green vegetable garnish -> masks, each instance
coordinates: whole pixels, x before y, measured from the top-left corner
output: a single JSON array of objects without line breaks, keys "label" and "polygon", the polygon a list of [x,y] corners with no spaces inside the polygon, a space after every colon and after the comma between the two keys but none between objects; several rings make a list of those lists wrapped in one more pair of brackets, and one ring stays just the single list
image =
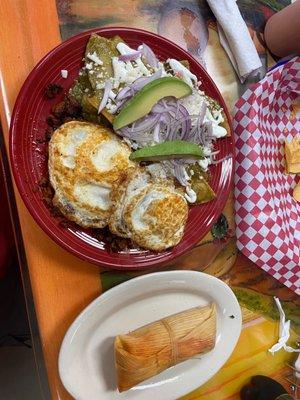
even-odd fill
[{"label": "green vegetable garnish", "polygon": [[177,140],[178,141],[169,141],[158,144],[153,146],[145,147],[136,151],[131,153],[129,158],[133,161],[157,161],[166,159],[179,158],[192,158],[199,159],[204,157],[203,150],[199,146],[195,144],[190,142]]},{"label": "green vegetable garnish", "polygon": [[178,99],[186,96],[192,93],[191,87],[182,80],[174,77],[162,77],[148,83],[135,95],[128,101],[118,115],[115,117],[113,125],[114,130],[117,130],[132,123],[148,114],[156,103],[162,98],[171,96]]}]

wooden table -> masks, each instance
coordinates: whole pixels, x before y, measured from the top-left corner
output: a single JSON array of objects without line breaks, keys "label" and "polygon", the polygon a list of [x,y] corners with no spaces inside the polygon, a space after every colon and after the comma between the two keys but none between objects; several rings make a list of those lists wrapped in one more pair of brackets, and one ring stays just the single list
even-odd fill
[{"label": "wooden table", "polygon": [[[48,375],[52,397],[56,399],[71,399],[63,387],[59,379],[57,369],[57,356],[61,342],[67,328],[74,317],[92,300],[101,292],[98,267],[82,261],[66,252],[54,243],[36,224],[28,212],[15,189],[15,194],[28,266],[40,334]],[[0,30],[1,55],[0,60],[1,108],[1,120],[6,146],[8,151],[8,133],[11,114],[14,103],[21,86],[29,72],[40,58],[61,41],[55,1],[43,0],[36,1],[28,0],[0,1],[0,24],[6,28]]]},{"label": "wooden table", "polygon": [[[39,228],[29,214],[15,189],[16,201],[24,245],[39,330],[52,398],[67,400],[72,398],[64,389],[59,379],[57,367],[57,358],[60,345],[66,330],[77,314],[92,300],[101,293],[101,281],[99,277],[99,268],[76,258],[59,247]],[[61,41],[56,5],[54,0],[16,0],[12,1],[2,0],[0,4],[0,25],[6,29],[0,29],[0,41],[1,45],[0,62],[0,86],[1,90],[0,103],[1,120],[6,147],[8,151],[8,133],[11,114],[14,103],[19,90],[24,80],[32,68],[41,57]],[[229,82],[226,87],[220,78],[218,83],[224,90],[225,99],[229,90],[237,93],[237,87],[235,82]],[[81,13],[93,13],[93,9],[85,10],[83,1],[77,1],[76,12]],[[283,298],[294,301],[294,297],[284,289],[280,288]],[[109,2],[103,2],[103,7],[112,13]],[[268,327],[270,335],[274,335],[274,326],[270,323]],[[218,63],[217,59],[211,59],[209,67],[213,68],[214,64]],[[275,280],[270,290],[270,293],[278,287]],[[89,2],[96,7],[94,0]],[[125,13],[122,8],[120,15]],[[216,40],[216,34],[211,40]],[[266,290],[262,284],[262,290]]]}]

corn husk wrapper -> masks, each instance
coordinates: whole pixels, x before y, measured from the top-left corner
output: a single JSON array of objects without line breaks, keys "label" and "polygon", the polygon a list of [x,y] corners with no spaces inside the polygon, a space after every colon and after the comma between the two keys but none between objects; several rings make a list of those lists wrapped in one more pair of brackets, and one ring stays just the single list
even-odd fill
[{"label": "corn husk wrapper", "polygon": [[210,351],[215,346],[216,326],[216,313],[215,306],[212,304],[207,306],[194,308],[165,318],[142,327],[128,334],[117,336],[115,340],[115,359],[118,384],[118,388],[120,392],[125,391],[170,367],[195,356]]}]

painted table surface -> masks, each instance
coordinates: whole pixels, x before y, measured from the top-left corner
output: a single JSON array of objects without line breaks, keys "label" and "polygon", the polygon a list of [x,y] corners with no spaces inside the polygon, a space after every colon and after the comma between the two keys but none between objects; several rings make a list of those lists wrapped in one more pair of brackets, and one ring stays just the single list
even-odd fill
[{"label": "painted table surface", "polygon": [[[204,1],[190,0],[126,0],[122,1],[110,0],[51,0],[1,0],[0,5],[0,24],[6,28],[0,30],[1,51],[0,56],[1,120],[7,147],[8,145],[8,131],[11,113],[17,94],[25,78],[37,61],[47,52],[62,40],[88,28],[119,25],[137,27],[156,32],[171,39],[189,51],[205,65],[219,87],[231,110],[242,90],[230,63],[219,43],[215,21]],[[221,370],[206,384],[194,392],[185,396],[186,400],[238,399],[240,387],[252,376],[259,373],[271,376],[284,383],[283,377],[287,372],[285,364],[292,356],[282,351],[273,356],[266,351],[277,339],[278,323],[274,320],[277,314],[273,304],[273,295],[278,296],[283,302],[288,316],[294,323],[294,336],[300,323],[299,297],[257,267],[236,250],[234,233],[233,200],[231,195],[217,224],[195,248],[167,268],[196,269],[220,277],[233,288],[242,306],[244,321],[242,334],[233,355]],[[53,399],[71,399],[62,386],[58,375],[57,358],[62,339],[68,327],[80,311],[104,290],[132,277],[134,274],[102,271],[97,267],[79,260],[59,247],[45,235],[32,219],[15,191],[30,278],[51,393]],[[244,0],[238,2],[265,67],[272,62],[263,47],[262,29],[266,18],[287,5],[290,1],[262,0]]]}]

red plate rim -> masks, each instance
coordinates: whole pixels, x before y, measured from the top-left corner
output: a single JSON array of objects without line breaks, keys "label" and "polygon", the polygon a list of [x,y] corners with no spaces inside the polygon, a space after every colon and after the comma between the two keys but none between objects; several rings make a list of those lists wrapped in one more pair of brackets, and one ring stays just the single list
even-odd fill
[{"label": "red plate rim", "polygon": [[[29,74],[22,87],[17,98],[12,115],[10,130],[10,141],[9,148],[10,152],[11,166],[16,184],[22,199],[33,218],[43,230],[49,236],[59,245],[71,253],[84,260],[109,269],[124,270],[141,270],[162,266],[190,250],[197,243],[204,237],[216,221],[223,210],[231,190],[233,181],[234,155],[234,141],[232,124],[230,115],[224,100],[213,80],[195,58],[186,51],[176,44],[165,38],[157,34],[140,29],[123,27],[109,27],[107,28],[98,28],[85,31],[63,42],[54,48],[41,59]],[[75,43],[80,39],[89,37],[93,33],[97,33],[105,35],[114,35],[118,34],[126,38],[126,33],[146,36],[172,49],[176,52],[180,52],[184,58],[197,65],[197,68],[201,70],[202,77],[208,82],[212,90],[215,94],[225,113],[229,124],[231,133],[230,141],[230,156],[226,168],[226,181],[222,190],[222,196],[214,200],[215,204],[214,211],[209,220],[205,226],[207,228],[197,235],[194,233],[187,243],[183,238],[180,244],[169,250],[160,253],[140,254],[137,259],[134,254],[127,254],[123,257],[123,253],[114,253],[118,255],[112,260],[102,260],[101,255],[104,251],[99,251],[99,256],[93,255],[91,251],[87,252],[73,245],[71,239],[68,243],[61,233],[63,228],[48,225],[41,214],[39,209],[34,207],[27,195],[27,187],[18,168],[17,160],[16,145],[18,137],[17,132],[17,124],[20,112],[23,104],[26,99],[26,93],[29,89],[35,76],[39,73],[39,71],[52,57],[57,51],[68,47]],[[84,241],[84,246],[89,246]]]}]

